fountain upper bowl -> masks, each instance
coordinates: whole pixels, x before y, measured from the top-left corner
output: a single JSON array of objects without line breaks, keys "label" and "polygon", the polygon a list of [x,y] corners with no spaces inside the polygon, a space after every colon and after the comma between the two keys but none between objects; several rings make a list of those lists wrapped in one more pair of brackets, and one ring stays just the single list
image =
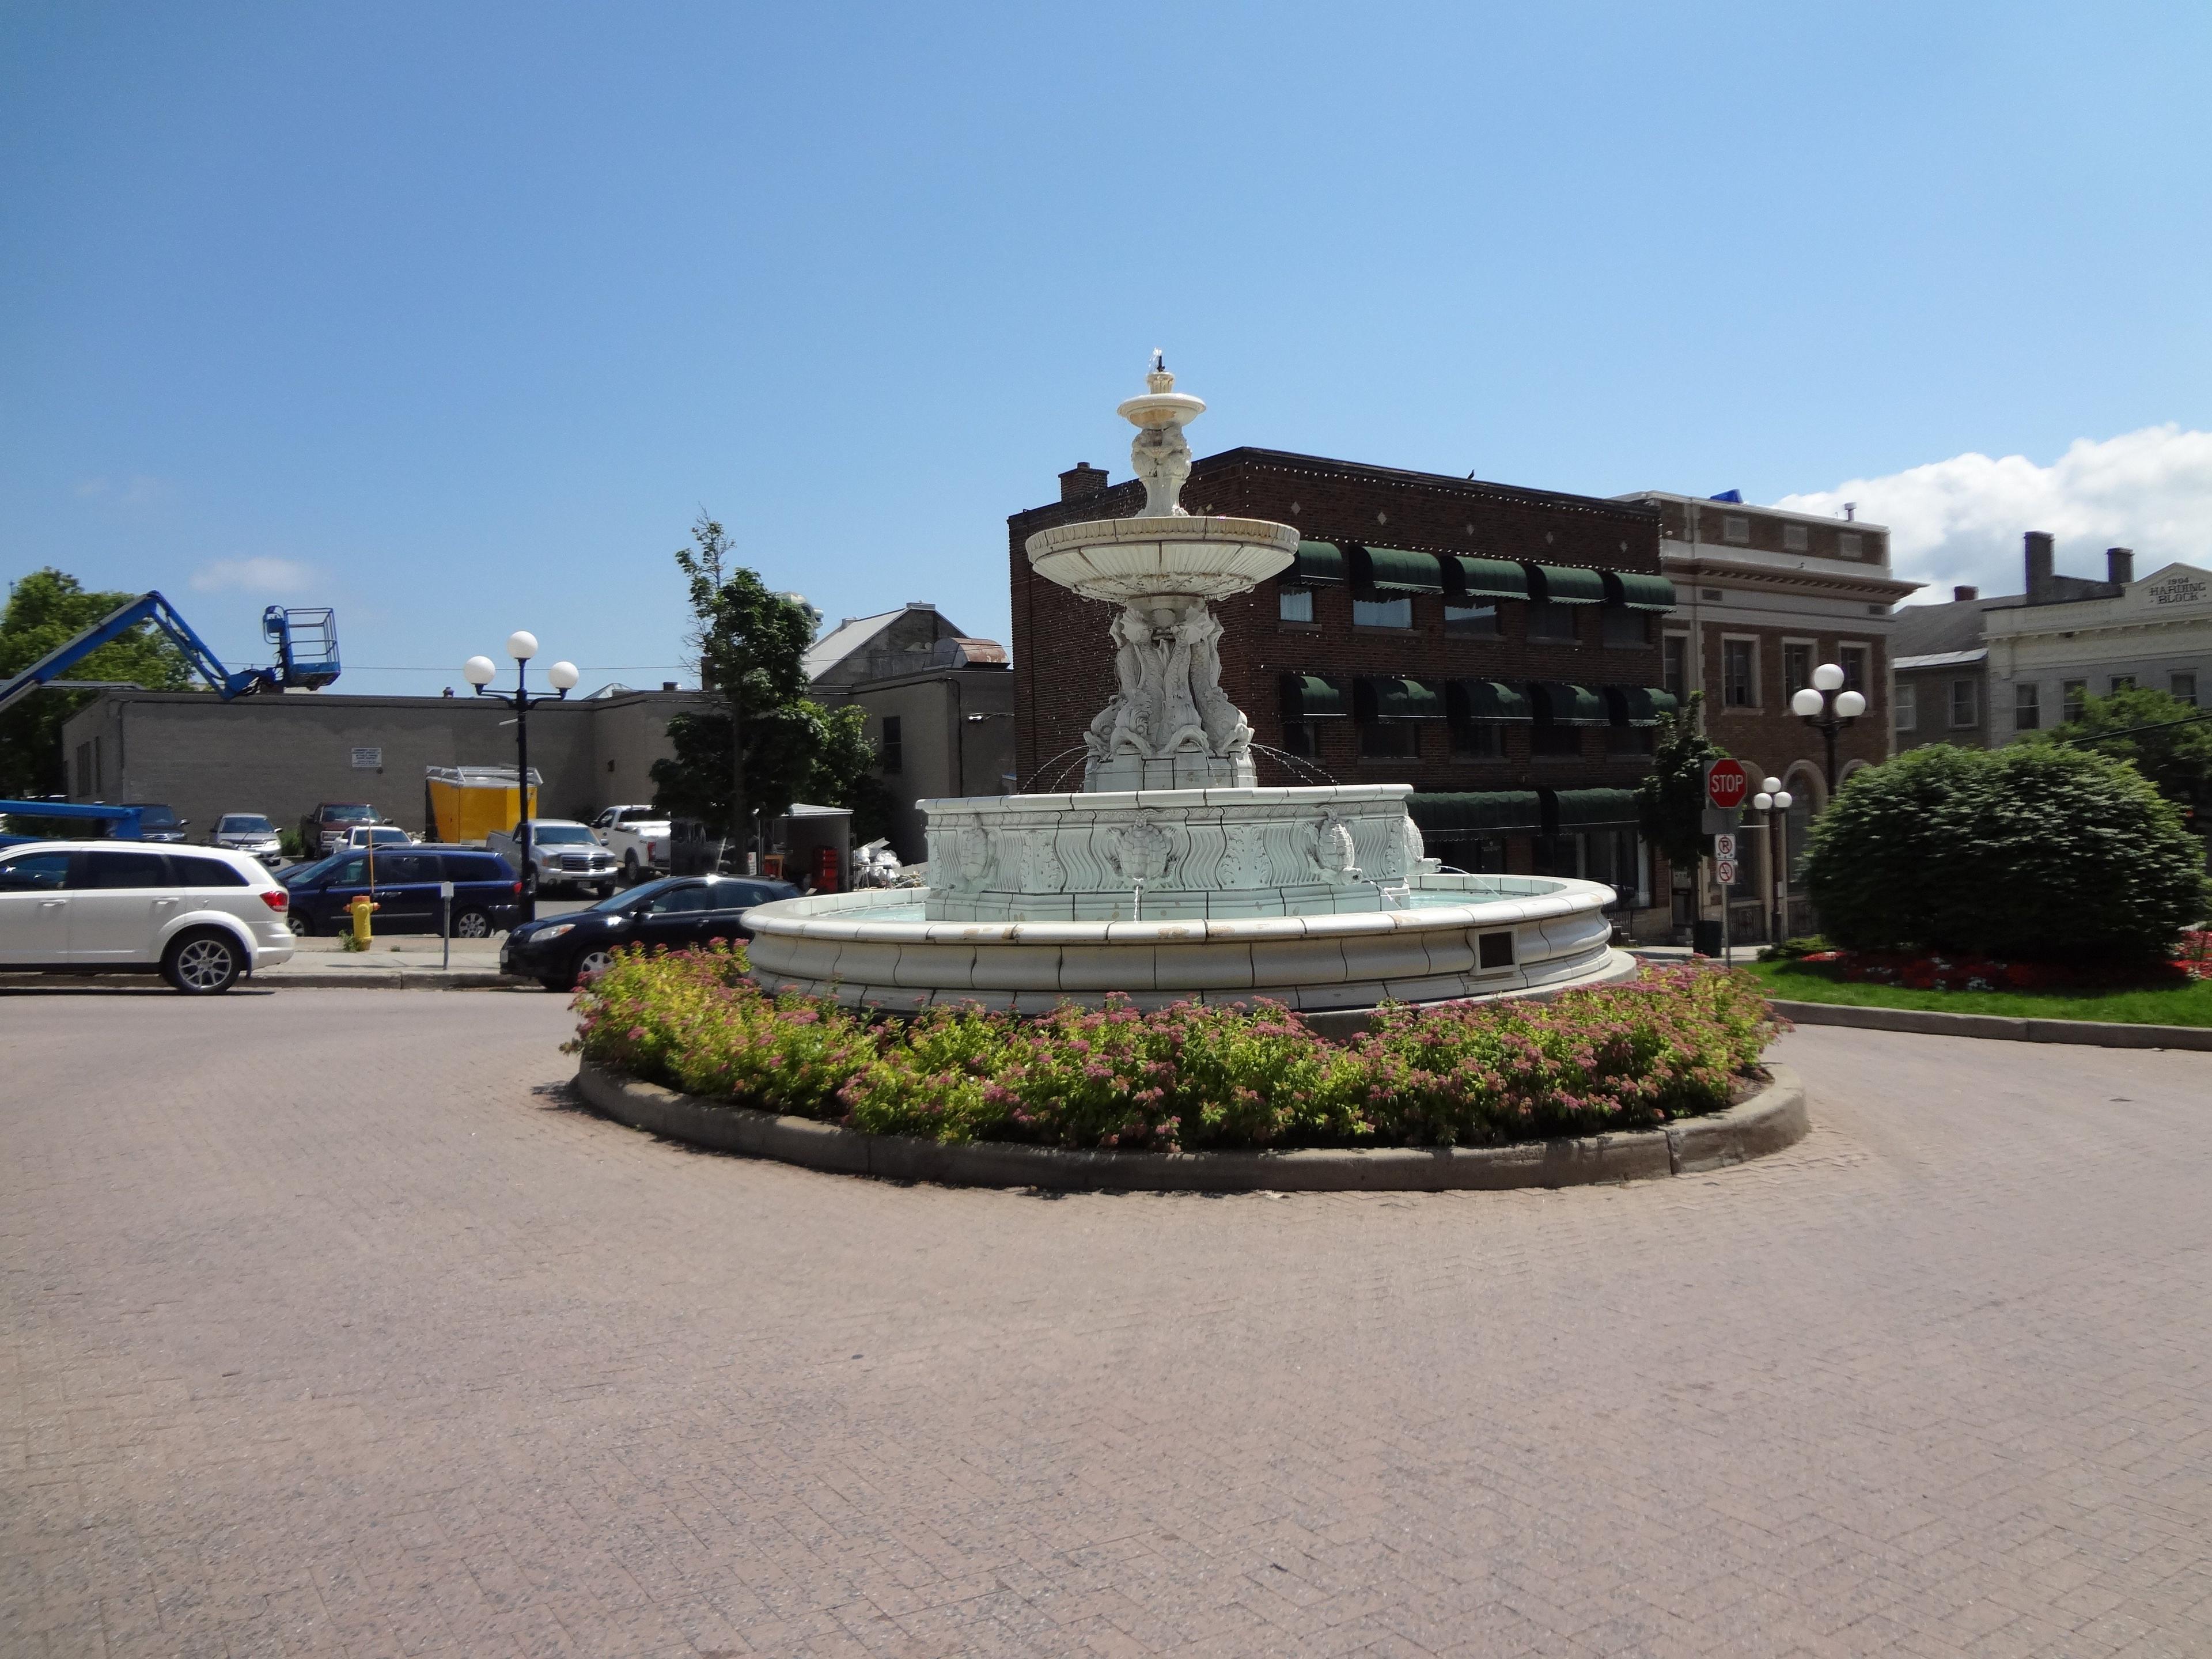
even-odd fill
[{"label": "fountain upper bowl", "polygon": [[1087,598],[1122,604],[1176,597],[1217,599],[1237,595],[1286,568],[1293,562],[1301,536],[1294,526],[1234,517],[1138,517],[1074,523],[1042,531],[1029,538],[1024,547],[1036,573]]}]

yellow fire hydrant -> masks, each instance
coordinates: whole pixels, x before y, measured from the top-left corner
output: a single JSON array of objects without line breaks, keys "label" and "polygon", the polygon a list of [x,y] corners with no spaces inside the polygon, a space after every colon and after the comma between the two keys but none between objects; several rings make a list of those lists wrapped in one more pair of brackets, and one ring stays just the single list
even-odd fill
[{"label": "yellow fire hydrant", "polygon": [[380,907],[365,895],[361,895],[350,901],[347,908],[350,912],[353,942],[356,950],[366,950],[373,940],[370,916]]}]

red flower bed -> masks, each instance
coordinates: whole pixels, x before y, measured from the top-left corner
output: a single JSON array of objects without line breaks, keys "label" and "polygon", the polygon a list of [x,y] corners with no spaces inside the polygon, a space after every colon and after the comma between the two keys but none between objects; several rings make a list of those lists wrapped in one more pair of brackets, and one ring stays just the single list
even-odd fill
[{"label": "red flower bed", "polygon": [[2199,930],[2183,934],[2169,963],[2148,968],[2136,964],[2008,962],[1968,955],[1830,950],[1808,952],[1801,960],[1832,967],[1846,981],[1899,985],[1913,989],[1966,991],[2055,991],[2162,988],[2212,977],[2212,932]]}]

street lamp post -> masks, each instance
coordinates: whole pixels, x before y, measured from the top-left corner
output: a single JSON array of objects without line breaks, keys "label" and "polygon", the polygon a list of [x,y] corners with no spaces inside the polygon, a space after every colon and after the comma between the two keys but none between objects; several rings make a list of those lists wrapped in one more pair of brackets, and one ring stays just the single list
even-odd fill
[{"label": "street lamp post", "polygon": [[522,885],[521,921],[536,920],[537,878],[532,851],[532,820],[527,744],[527,712],[533,702],[563,699],[580,680],[580,672],[573,663],[557,660],[547,672],[547,679],[555,689],[551,696],[526,692],[526,664],[538,652],[538,643],[534,635],[519,630],[508,636],[506,650],[517,665],[517,684],[513,692],[495,692],[487,690],[496,673],[496,665],[488,656],[472,656],[464,666],[464,675],[479,696],[489,695],[514,708],[517,715],[519,817],[517,846]]},{"label": "street lamp post", "polygon": [[1770,943],[1778,945],[1782,942],[1784,924],[1787,914],[1784,888],[1786,846],[1778,850],[1776,830],[1783,821],[1782,817],[1794,803],[1794,795],[1782,787],[1781,779],[1769,777],[1763,780],[1759,792],[1753,796],[1751,804],[1754,809],[1766,815],[1767,840],[1770,865]]},{"label": "street lamp post", "polygon": [[1837,787],[1837,750],[1838,732],[1850,726],[1867,708],[1867,700],[1858,690],[1842,690],[1845,678],[1843,669],[1835,664],[1823,664],[1813,670],[1813,684],[1796,692],[1790,702],[1792,711],[1824,735],[1826,751],[1826,776],[1829,798],[1832,799]]}]

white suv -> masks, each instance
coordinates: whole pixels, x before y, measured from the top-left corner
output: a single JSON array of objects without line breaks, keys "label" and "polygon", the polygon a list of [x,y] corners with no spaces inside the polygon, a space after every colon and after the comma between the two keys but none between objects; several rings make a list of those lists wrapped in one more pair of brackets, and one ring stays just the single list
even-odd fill
[{"label": "white suv", "polygon": [[185,848],[146,842],[32,842],[0,849],[0,972],[160,972],[180,992],[205,994],[227,990],[240,975],[289,959],[295,946],[287,922],[288,891],[253,857],[219,848]]}]

